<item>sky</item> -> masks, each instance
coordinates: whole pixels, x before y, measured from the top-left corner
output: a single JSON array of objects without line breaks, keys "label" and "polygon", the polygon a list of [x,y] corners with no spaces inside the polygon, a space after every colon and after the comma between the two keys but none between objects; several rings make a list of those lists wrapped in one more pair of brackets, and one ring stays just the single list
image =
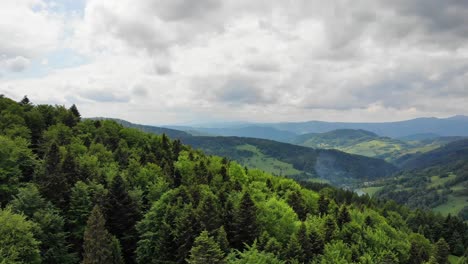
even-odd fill
[{"label": "sky", "polygon": [[228,121],[270,122],[316,120],[358,122],[381,122],[433,116],[442,117],[468,113],[468,1],[464,0],[319,0],[118,0],[0,0],[0,93],[19,101],[25,94],[35,104],[76,105],[84,117],[102,116],[120,118],[143,124],[185,124]]}]

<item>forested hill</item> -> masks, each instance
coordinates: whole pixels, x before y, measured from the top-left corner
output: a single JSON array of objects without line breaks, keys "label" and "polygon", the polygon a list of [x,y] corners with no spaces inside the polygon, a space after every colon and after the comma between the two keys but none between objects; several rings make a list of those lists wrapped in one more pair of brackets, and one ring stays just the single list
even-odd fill
[{"label": "forested hill", "polygon": [[209,154],[224,156],[231,158],[250,167],[258,167],[276,174],[289,176],[298,179],[308,179],[317,178],[325,180],[336,185],[340,185],[360,181],[364,181],[373,180],[386,177],[391,175],[397,171],[396,167],[382,160],[356,155],[349,154],[335,150],[314,149],[270,140],[252,138],[234,137],[189,137],[182,139],[183,143],[204,151]]},{"label": "forested hill", "polygon": [[375,195],[382,198],[390,198],[414,208],[424,208],[429,209],[446,214],[458,215],[464,220],[468,222],[468,140],[460,140],[426,153],[412,155],[402,161],[401,166],[406,170],[385,181],[377,182],[372,188],[377,191]]},{"label": "forested hill", "polygon": [[1,96],[0,101],[0,263],[188,263],[192,264],[207,263],[324,263],[447,263],[449,254],[456,254],[462,262],[468,242],[467,227],[456,217],[444,217],[423,211],[411,211],[392,202],[379,202],[347,192],[306,183],[302,186],[290,179],[273,176],[260,170],[246,169],[235,162],[216,156],[208,156],[164,135],[148,134],[132,128],[126,128],[111,120],[81,120],[77,107],[66,108],[62,106],[34,105],[26,98],[18,103]]},{"label": "forested hill", "polygon": [[145,132],[157,134],[165,134],[169,137],[174,139],[188,137],[192,136],[192,135],[186,132],[179,130],[162,127],[144,125],[132,123],[128,121],[120,119],[114,118],[96,117],[94,118],[89,118],[92,120],[110,120],[114,121],[119,124],[123,125],[124,127],[135,128]]}]

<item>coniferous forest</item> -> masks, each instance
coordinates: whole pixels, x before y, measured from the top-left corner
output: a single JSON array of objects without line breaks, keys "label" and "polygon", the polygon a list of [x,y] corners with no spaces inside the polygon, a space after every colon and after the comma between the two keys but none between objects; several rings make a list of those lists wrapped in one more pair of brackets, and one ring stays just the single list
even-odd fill
[{"label": "coniferous forest", "polygon": [[63,106],[35,105],[26,97],[19,103],[1,95],[0,103],[0,264],[25,263],[83,263],[87,264],[128,263],[188,263],[192,264],[239,263],[321,263],[325,264],[352,263],[449,263],[449,256],[457,256],[460,263],[465,263],[468,245],[468,226],[456,216],[443,216],[422,210],[411,210],[390,200],[377,200],[325,185],[303,182],[272,175],[256,169],[248,169],[223,157],[206,155],[164,135],[149,134],[133,128],[126,128],[112,120],[82,120],[78,108],[74,105],[69,108]]}]

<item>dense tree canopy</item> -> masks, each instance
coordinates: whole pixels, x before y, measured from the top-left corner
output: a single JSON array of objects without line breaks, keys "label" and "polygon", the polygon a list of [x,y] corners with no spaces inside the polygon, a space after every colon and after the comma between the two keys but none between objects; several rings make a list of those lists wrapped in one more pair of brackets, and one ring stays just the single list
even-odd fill
[{"label": "dense tree canopy", "polygon": [[467,226],[456,216],[445,217],[421,210],[411,211],[393,202],[377,201],[366,196],[360,197],[350,192],[310,183],[299,184],[293,180],[274,176],[256,169],[246,169],[235,162],[215,156],[209,156],[162,135],[155,135],[124,127],[111,120],[82,120],[77,107],[66,108],[62,106],[34,105],[28,99],[18,103],[0,96],[0,204],[0,263],[279,263],[415,263],[445,260],[448,254],[463,255],[468,245]]}]

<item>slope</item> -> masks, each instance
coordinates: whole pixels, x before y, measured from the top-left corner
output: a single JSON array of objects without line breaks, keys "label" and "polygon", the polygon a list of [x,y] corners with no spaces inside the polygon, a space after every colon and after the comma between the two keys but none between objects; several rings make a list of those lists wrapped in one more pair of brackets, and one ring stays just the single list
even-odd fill
[{"label": "slope", "polygon": [[433,253],[433,246],[447,242],[450,253],[461,257],[468,243],[468,230],[457,218],[441,217],[428,212],[412,212],[391,202],[380,202],[345,191],[308,184],[300,185],[293,180],[274,176],[259,170],[246,170],[241,166],[224,158],[206,155],[164,135],[155,135],[124,127],[111,120],[82,120],[76,108],[67,109],[61,106],[35,106],[29,103],[20,104],[0,96],[0,183],[1,191],[0,227],[1,263],[186,263],[256,263],[260,260],[265,263],[340,263],[361,262],[423,263],[431,257],[448,259],[447,255]]},{"label": "slope", "polygon": [[458,140],[462,137],[445,137],[427,138],[416,140],[400,140],[387,137],[382,137],[369,131],[348,129],[341,129],[323,133],[314,133],[302,135],[296,138],[293,142],[299,145],[315,148],[336,149],[348,153],[384,159],[390,162],[394,162],[404,156],[408,158],[408,154],[412,154],[416,153],[425,152],[435,149],[455,140]]},{"label": "slope", "polygon": [[191,137],[182,139],[183,143],[202,150],[209,154],[225,156],[234,159],[247,166],[252,167],[260,167],[278,175],[285,175],[303,179],[319,178],[330,182],[336,185],[340,185],[370,180],[388,176],[395,172],[396,168],[392,165],[381,160],[357,155],[353,155],[334,150],[329,150],[315,149],[263,139],[232,137]]},{"label": "slope", "polygon": [[374,184],[374,187],[380,187],[375,196],[382,198],[389,198],[414,208],[428,208],[445,214],[460,215],[464,220],[468,220],[468,140],[463,140],[450,143],[447,145],[426,153],[414,155],[404,161],[399,165],[406,170],[398,174],[392,179],[388,179]]}]

